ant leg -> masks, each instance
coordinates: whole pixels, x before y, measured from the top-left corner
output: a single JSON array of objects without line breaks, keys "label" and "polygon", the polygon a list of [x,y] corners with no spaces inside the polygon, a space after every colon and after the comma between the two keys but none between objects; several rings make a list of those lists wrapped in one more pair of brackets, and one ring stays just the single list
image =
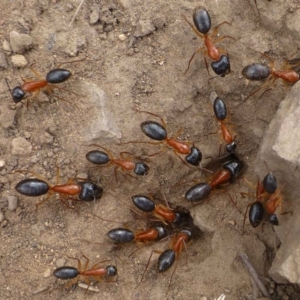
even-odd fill
[{"label": "ant leg", "polygon": [[73,259],[77,261],[77,268],[79,271],[81,273],[83,269],[82,268],[80,259],[72,257],[71,257],[67,255],[68,258]]},{"label": "ant leg", "polygon": [[200,47],[202,48],[197,49],[193,54],[190,59],[188,63],[188,66],[185,72],[183,73],[186,74],[187,73],[190,67],[190,65],[192,61],[196,54],[196,53],[201,52],[204,50],[204,47]]},{"label": "ant leg", "polygon": [[[204,57],[205,65],[208,73],[210,76],[208,64],[205,56]],[[206,53],[207,55],[207,50]]]},{"label": "ant leg", "polygon": [[142,113],[146,113],[150,115],[152,115],[158,117],[161,121],[164,128],[166,129],[165,126],[166,128],[166,124],[163,118],[160,116],[156,114],[150,112],[137,109],[134,109],[137,111]]},{"label": "ant leg", "polygon": [[31,72],[39,79],[41,80],[45,80],[43,78],[39,73],[40,72],[37,72],[34,68],[30,68]]},{"label": "ant leg", "polygon": [[243,226],[243,234],[244,232],[245,225],[246,217],[249,207],[253,204],[249,204],[246,209],[246,211],[244,215]]},{"label": "ant leg", "polygon": [[228,195],[230,199],[230,200],[235,207],[239,212],[241,214],[243,214],[237,206],[237,202],[235,202],[230,194],[228,192]]},{"label": "ant leg", "polygon": [[[224,36],[223,36],[215,40],[214,43],[218,43],[225,39],[225,38],[229,38],[233,40],[234,40],[236,39],[230,36],[226,36],[228,35]],[[225,52],[226,54],[228,53],[226,52]]]},{"label": "ant leg", "polygon": [[86,262],[84,266],[84,270],[87,270],[89,263],[89,258],[86,256],[81,252],[82,256],[86,259]]}]

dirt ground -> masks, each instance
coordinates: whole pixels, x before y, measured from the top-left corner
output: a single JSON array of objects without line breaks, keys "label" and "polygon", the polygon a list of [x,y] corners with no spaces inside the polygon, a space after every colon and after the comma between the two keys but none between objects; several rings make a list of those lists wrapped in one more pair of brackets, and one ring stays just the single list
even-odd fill
[{"label": "dirt ground", "polygon": [[[61,182],[87,171],[90,166],[84,155],[90,148],[80,146],[85,142],[84,130],[97,112],[85,109],[84,90],[79,86],[82,81],[95,83],[106,93],[108,109],[112,111],[122,138],[99,138],[96,142],[109,149],[117,155],[121,150],[144,156],[158,151],[156,146],[144,144],[116,145],[122,142],[133,140],[148,141],[138,127],[141,122],[150,118],[145,114],[136,112],[134,108],[155,113],[163,117],[170,135],[183,128],[181,139],[194,141],[204,154],[203,167],[211,160],[207,157],[219,158],[219,136],[210,134],[218,130],[209,101],[210,93],[215,92],[226,101],[237,136],[238,155],[248,164],[243,176],[254,183],[256,179],[254,171],[256,155],[264,132],[289,89],[278,83],[274,89],[260,99],[258,94],[244,102],[245,97],[262,83],[246,82],[240,73],[244,65],[259,61],[270,62],[256,51],[267,53],[278,65],[297,50],[299,40],[286,24],[297,12],[298,1],[257,0],[261,19],[252,0],[173,1],[169,0],[146,1],[142,0],[85,0],[72,26],[68,26],[80,1],[54,0],[0,0],[0,41],[9,40],[9,33],[14,30],[32,36],[35,46],[24,54],[29,63],[35,62],[35,68],[44,75],[61,61],[85,60],[65,66],[73,72],[72,78],[62,86],[81,95],[76,96],[64,90],[56,90],[55,94],[69,102],[50,99],[41,93],[26,110],[26,105],[14,105],[4,79],[13,87],[21,83],[21,78],[33,77],[29,68],[19,69],[13,67],[7,54],[8,68],[0,72],[1,121],[0,142],[1,159],[6,165],[0,170],[1,210],[5,217],[1,224],[0,261],[0,299],[186,299],[214,299],[225,293],[227,300],[252,299],[253,288],[247,271],[239,261],[233,257],[229,270],[225,262],[233,248],[243,247],[260,274],[266,277],[275,254],[274,245],[279,243],[270,227],[253,229],[246,225],[246,233],[242,236],[243,216],[230,202],[227,193],[217,193],[204,203],[194,208],[184,200],[183,194],[193,184],[192,179],[205,180],[207,175],[184,165],[170,150],[149,158],[150,174],[141,180],[128,179],[120,174],[116,183],[112,167],[99,170],[104,193],[102,199],[94,203],[74,203],[79,212],[66,208],[54,199],[42,205],[35,211],[35,199],[19,195],[13,187],[25,176],[13,170],[32,170],[55,184],[56,164],[60,167]],[[137,246],[133,244],[115,248],[106,236],[108,230],[122,225],[98,220],[94,215],[125,223],[128,228],[136,230],[142,227],[130,209],[130,195],[143,193],[161,196],[165,194],[171,204],[184,206],[195,213],[201,209],[212,221],[215,232],[204,232],[188,245],[189,256],[182,252],[169,289],[168,284],[172,271],[159,275],[155,269],[156,254],[151,261],[142,283],[137,287],[151,251],[167,249],[168,241],[144,248],[128,258]],[[197,54],[188,72],[184,73],[191,55],[202,43],[181,16],[185,15],[191,22],[193,9],[200,4],[210,12],[213,26],[224,21],[232,22],[232,26],[224,25],[220,28],[220,35],[229,35],[235,39],[224,39],[219,45],[230,54],[232,72],[227,77],[210,79],[213,75],[207,73],[202,55]],[[58,258],[67,259],[66,265],[76,266],[76,262],[66,256],[81,257],[81,251],[93,262],[115,257],[119,275],[118,282],[98,283],[99,293],[87,292],[79,288],[69,292],[61,290],[62,283],[52,276]],[[240,191],[248,191],[248,186],[241,182],[225,187],[243,213],[251,200],[241,198]],[[26,138],[33,148],[29,155],[11,155],[12,140],[18,136]],[[274,299],[300,299],[296,286],[273,286]],[[19,203],[16,211],[9,211],[4,198],[8,195],[18,195]],[[77,52],[70,58],[65,51],[73,39],[78,40]],[[151,29],[145,37],[135,29],[140,22]],[[100,20],[91,26],[90,19],[93,10],[100,11]],[[91,179],[98,181],[97,171]]]}]

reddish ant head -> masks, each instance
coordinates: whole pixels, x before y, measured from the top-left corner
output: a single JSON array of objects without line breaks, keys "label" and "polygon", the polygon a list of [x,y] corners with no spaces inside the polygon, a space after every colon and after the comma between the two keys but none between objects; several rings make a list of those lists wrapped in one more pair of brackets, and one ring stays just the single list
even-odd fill
[{"label": "reddish ant head", "polygon": [[46,76],[46,81],[49,83],[54,84],[61,83],[69,79],[72,74],[71,72],[65,69],[53,69],[55,70],[51,70]]},{"label": "reddish ant head", "polygon": [[15,103],[19,103],[25,96],[25,92],[22,90],[20,86],[15,87],[12,91],[12,96],[13,100]]},{"label": "reddish ant head", "polygon": [[117,275],[117,268],[115,266],[111,265],[109,266],[107,266],[106,269],[107,273],[105,274],[108,276],[113,276]]},{"label": "reddish ant head", "polygon": [[211,19],[209,14],[207,10],[201,6],[194,8],[193,19],[195,26],[200,33],[204,34],[208,33],[211,28]]},{"label": "reddish ant head", "polygon": [[219,59],[220,60],[214,61],[211,64],[211,66],[214,72],[218,75],[222,77],[224,77],[228,74],[230,73],[231,69],[229,57],[228,55],[221,55]]},{"label": "reddish ant head", "polygon": [[134,172],[136,175],[140,175],[143,176],[148,174],[149,169],[148,165],[147,165],[144,163],[138,162],[140,163],[136,163],[135,166]]}]

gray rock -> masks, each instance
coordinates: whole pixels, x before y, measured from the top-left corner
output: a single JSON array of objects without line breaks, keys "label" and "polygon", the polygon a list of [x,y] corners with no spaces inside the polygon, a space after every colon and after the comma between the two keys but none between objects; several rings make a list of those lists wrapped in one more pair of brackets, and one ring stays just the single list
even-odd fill
[{"label": "gray rock", "polygon": [[150,34],[156,30],[155,26],[153,25],[152,21],[148,20],[138,20],[140,21],[136,24],[136,28],[135,31],[133,35],[135,37],[143,37]]},{"label": "gray rock", "polygon": [[197,226],[201,231],[206,232],[214,232],[218,229],[217,228],[215,224],[215,213],[211,208],[209,205],[198,205],[191,209],[191,215],[193,219],[195,226]]},{"label": "gray rock", "polygon": [[86,47],[86,39],[85,35],[81,33],[78,29],[74,29],[74,30],[66,32],[61,32],[57,33],[56,46],[60,50],[64,52],[66,54],[71,57],[73,57],[77,56],[79,52],[83,51]]},{"label": "gray rock", "polygon": [[4,215],[0,210],[0,224],[4,219]]},{"label": "gray rock", "polygon": [[65,265],[66,261],[66,259],[62,258],[58,258],[55,263],[58,268],[61,267],[63,267]]},{"label": "gray rock", "polygon": [[8,209],[11,211],[15,211],[17,207],[18,203],[18,197],[14,196],[7,196],[8,202]]},{"label": "gray rock", "polygon": [[23,55],[15,54],[17,55],[12,55],[11,58],[12,63],[14,67],[20,68],[24,68],[27,64],[28,63],[26,59]]},{"label": "gray rock", "polygon": [[[4,129],[8,129],[14,125],[15,118],[16,112],[16,110],[12,110],[7,106],[9,105],[2,105],[1,108],[1,115],[0,124]],[[0,83],[0,87],[1,89],[1,85]],[[12,99],[11,101],[13,102]]]},{"label": "gray rock", "polygon": [[84,119],[82,125],[82,135],[84,142],[93,143],[97,142],[97,140],[101,140],[101,143],[110,142],[118,142],[121,137],[121,133],[114,116],[112,110],[109,106],[105,92],[101,89],[95,84],[88,82],[81,82],[80,85],[81,90],[81,94],[87,95],[84,99],[80,104],[84,107],[89,117]]},{"label": "gray rock", "polygon": [[39,145],[51,145],[53,143],[54,137],[50,134],[48,132],[44,132],[44,133],[40,135],[36,135],[32,137],[32,138],[34,142],[35,143]]},{"label": "gray rock", "polygon": [[19,34],[19,33],[15,31],[11,31],[13,32],[10,32],[10,44],[13,51],[15,53],[21,54],[28,50],[30,50],[33,46],[33,41],[32,37],[26,34]]},{"label": "gray rock", "polygon": [[90,15],[90,22],[89,20],[90,25],[94,25],[98,22],[99,18],[99,13],[98,9],[94,9]]},{"label": "gray rock", "polygon": [[12,145],[12,151],[11,151],[13,155],[25,155],[30,154],[32,150],[32,146],[31,145],[27,140],[22,137],[16,137],[18,138],[14,138],[11,143]]},{"label": "gray rock", "polygon": [[300,160],[300,101],[299,95],[300,91],[300,84],[296,83],[283,101],[282,101],[278,110],[262,140],[261,147],[258,154],[256,165],[256,172],[261,179],[271,170],[276,177],[279,187],[284,185],[284,191],[285,197],[282,203],[282,212],[293,210],[293,217],[290,214],[280,215],[280,209],[276,210],[280,226],[276,226],[275,230],[282,244],[270,270],[270,275],[277,283],[286,283],[288,282],[300,284],[300,244],[298,239],[300,222],[297,217],[300,212],[300,187],[299,183],[300,179],[300,172],[299,168]]},{"label": "gray rock", "polygon": [[6,40],[4,40],[2,45],[3,51],[8,52],[8,54],[10,54],[12,50],[11,49],[9,42]]},{"label": "gray rock", "polygon": [[6,68],[8,67],[7,62],[6,55],[2,52],[0,52],[0,70],[8,69]]}]

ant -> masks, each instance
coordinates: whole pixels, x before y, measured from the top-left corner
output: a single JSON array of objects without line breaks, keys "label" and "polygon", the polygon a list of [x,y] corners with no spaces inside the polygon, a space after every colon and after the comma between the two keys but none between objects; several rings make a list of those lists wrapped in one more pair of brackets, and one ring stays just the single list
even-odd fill
[{"label": "ant", "polygon": [[[164,143],[168,146],[172,148],[175,154],[184,164],[188,163],[193,166],[199,166],[202,159],[202,155],[201,151],[190,142],[182,142],[177,139],[180,134],[182,130],[180,129],[175,136],[169,138],[167,134],[166,125],[162,117],[153,113],[146,111],[136,110],[140,112],[149,114],[156,117],[160,118],[162,124],[155,121],[146,121],[141,123],[140,126],[143,133],[150,138],[159,142],[146,142],[149,144],[157,144]],[[178,155],[181,154],[186,155],[185,158],[186,162]],[[145,143],[143,142],[132,142],[135,143]],[[151,155],[152,156],[157,154],[162,151]],[[192,144],[192,148],[188,146]],[[131,142],[125,142],[128,143],[133,143]]]},{"label": "ant", "polygon": [[[223,77],[230,73],[230,66],[229,57],[225,55],[221,56],[222,53],[228,54],[222,49],[218,49],[214,44],[219,42],[226,38],[235,39],[229,36],[223,36],[213,41],[214,37],[218,34],[218,29],[221,25],[226,24],[231,25],[231,23],[223,22],[215,27],[211,35],[208,34],[211,28],[211,19],[209,14],[207,10],[200,6],[194,9],[193,17],[194,25],[184,16],[183,17],[185,20],[191,27],[197,36],[201,38],[204,42],[206,49],[204,53],[215,62],[212,67],[216,74]],[[194,52],[189,61],[187,70],[185,72],[186,74],[189,69],[191,63],[196,53],[204,51],[204,47],[201,47]],[[209,74],[208,65],[205,57],[204,57],[206,68]]]},{"label": "ant", "polygon": [[[60,194],[60,200],[66,207],[70,208],[68,201],[69,200],[79,201],[71,197],[78,196],[78,199],[82,201],[92,201],[96,199],[100,199],[103,193],[103,189],[99,186],[92,182],[87,180],[79,181],[75,178],[70,179],[64,184],[51,185],[47,181],[36,178],[29,178],[21,181],[14,187],[20,194],[31,197],[37,197],[43,195],[48,194],[47,198],[37,204],[37,206],[50,199],[51,195],[52,197],[54,193]],[[57,173],[57,183],[59,178],[59,173]]]},{"label": "ant", "polygon": [[[281,70],[274,69],[274,61],[269,65],[258,63],[254,63],[243,68],[242,74],[246,79],[254,81],[258,81],[267,80],[262,86],[250,94],[244,101],[245,101],[261,89],[268,85],[273,86],[275,82],[278,78],[281,78],[285,84],[293,84],[299,80],[300,76],[297,72],[292,69],[293,66],[286,63],[282,64]],[[266,89],[259,98],[261,98],[269,89]]]},{"label": "ant", "polygon": [[[29,104],[29,101],[37,97],[41,90],[41,89],[45,88],[50,95],[54,88],[59,88],[55,85],[66,81],[70,78],[72,74],[69,70],[64,69],[58,67],[58,68],[54,69],[47,73],[45,80],[35,69],[31,68],[30,69],[39,80],[23,79],[24,83],[20,86],[16,86],[11,92],[12,97],[14,102],[18,103],[23,100],[27,93],[34,93],[27,100],[27,108]],[[71,61],[74,62],[82,61],[83,60]],[[69,63],[68,61],[64,63]],[[62,62],[59,66],[63,64]]]},{"label": "ant", "polygon": [[142,195],[135,195],[131,197],[133,204],[138,208],[144,212],[153,212],[153,215],[163,222],[170,223],[177,225],[179,224],[181,226],[187,222],[189,222],[191,217],[189,211],[181,207],[179,207],[175,209],[174,210],[164,205],[160,204],[155,204],[149,197]]},{"label": "ant", "polygon": [[79,276],[83,276],[83,280],[88,286],[92,285],[91,284],[89,277],[93,277],[95,280],[100,282],[102,277],[107,276],[111,277],[117,275],[117,269],[114,265],[110,265],[104,268],[99,266],[103,261],[95,264],[89,269],[88,267],[89,263],[89,259],[82,253],[82,255],[86,260],[86,264],[85,262],[83,269],[82,266],[81,261],[77,258],[66,256],[71,259],[77,260],[78,264],[76,268],[68,266],[64,266],[56,269],[53,274],[56,278],[65,280],[72,279],[66,286],[66,288],[70,287],[78,282],[80,278]]},{"label": "ant", "polygon": [[[94,144],[94,146],[100,147],[102,149],[106,151],[106,152],[98,150],[93,150],[87,153],[86,155],[86,159],[90,162],[97,165],[115,165],[115,169],[114,169],[116,181],[117,181],[117,169],[120,168],[123,170],[129,171],[133,170],[133,172],[137,175],[143,176],[147,175],[149,170],[149,166],[142,162],[136,162],[138,163],[133,162],[131,158],[126,155],[130,155],[130,153],[126,152],[122,152],[120,153],[120,157],[119,159],[115,158],[111,152],[105,148],[99,145]],[[134,177],[129,174],[126,174],[132,177]]]},{"label": "ant", "polygon": [[113,240],[116,244],[134,242],[132,241],[143,243],[159,240],[167,236],[167,232],[165,227],[160,225],[158,226],[149,228],[145,230],[141,230],[139,231],[133,232],[130,230],[123,228],[117,228],[110,230],[107,234],[107,236]]},{"label": "ant", "polygon": [[213,173],[212,178],[209,182],[205,182],[197,184],[191,187],[185,194],[185,198],[187,201],[196,202],[202,201],[210,195],[212,189],[214,189],[222,185],[229,183],[235,179],[241,172],[244,168],[244,164],[235,154],[230,154],[226,161],[223,164],[222,168],[217,171]]},{"label": "ant", "polygon": [[235,151],[237,145],[236,145],[235,141],[236,135],[235,135],[231,132],[230,131],[228,127],[228,122],[225,121],[229,118],[227,118],[227,108],[225,103],[221,98],[217,97],[216,97],[213,104],[213,108],[215,116],[217,120],[220,124],[222,136],[226,144],[226,149],[228,153]]}]

